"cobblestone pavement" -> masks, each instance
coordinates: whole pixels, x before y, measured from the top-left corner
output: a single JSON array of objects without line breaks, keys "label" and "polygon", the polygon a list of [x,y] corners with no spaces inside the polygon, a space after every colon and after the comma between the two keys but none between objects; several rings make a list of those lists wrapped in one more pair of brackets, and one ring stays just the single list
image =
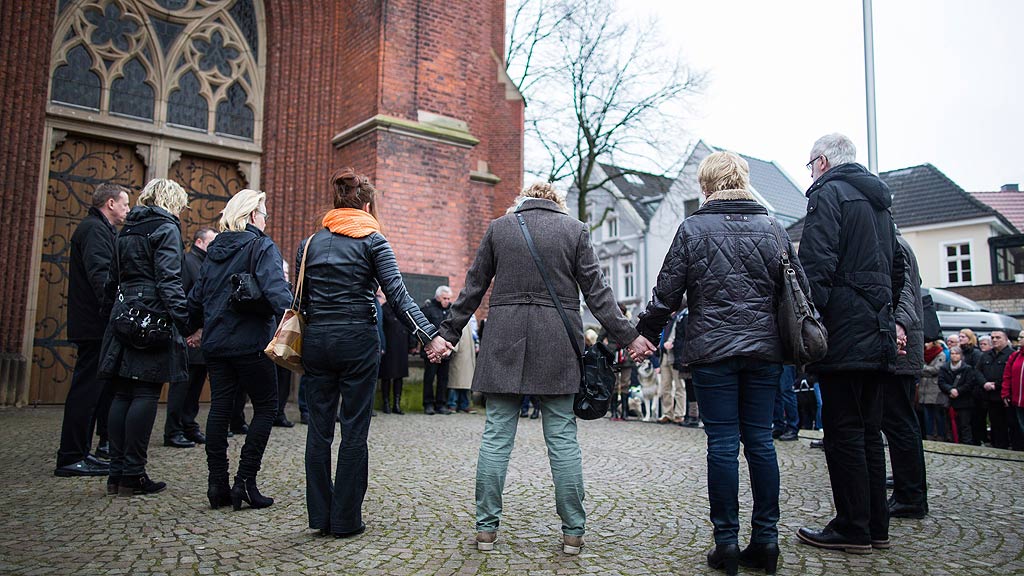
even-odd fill
[{"label": "cobblestone pavement", "polygon": [[[476,451],[483,424],[483,415],[381,415],[373,419],[370,440],[370,484],[363,512],[369,530],[357,538],[339,540],[320,537],[306,527],[303,468],[304,426],[273,430],[260,479],[261,490],[278,502],[265,510],[209,510],[205,496],[205,455],[202,449],[180,450],[161,446],[163,414],[158,419],[150,452],[149,475],[170,485],[162,494],[127,498],[105,496],[105,479],[63,479],[52,476],[61,418],[59,407],[0,410],[0,574],[385,574],[391,576],[415,574],[713,574],[702,558],[712,543],[707,504],[703,431],[641,422],[580,422],[587,492],[588,530],[585,552],[576,558],[560,554],[558,521],[539,421],[522,420],[507,482],[504,523],[494,552],[481,554],[474,549],[473,494]],[[1020,453],[929,444],[929,448],[950,454],[927,454],[932,514],[924,520],[893,520],[893,549],[861,557],[819,550],[798,543],[794,531],[802,525],[822,526],[831,514],[830,490],[822,452],[803,441],[777,444],[782,475],[781,574],[839,575],[844,574],[998,575],[1024,574],[1024,459]],[[742,520],[749,524],[750,489],[741,486]],[[231,439],[232,462],[237,462],[241,439]],[[1013,462],[966,457],[952,453],[1017,459]]]}]

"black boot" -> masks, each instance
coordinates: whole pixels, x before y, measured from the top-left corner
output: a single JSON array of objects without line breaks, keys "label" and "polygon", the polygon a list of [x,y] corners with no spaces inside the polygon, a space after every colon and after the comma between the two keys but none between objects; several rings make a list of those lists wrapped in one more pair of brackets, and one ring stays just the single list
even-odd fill
[{"label": "black boot", "polygon": [[739,553],[739,564],[745,567],[757,569],[763,569],[765,573],[771,575],[776,573],[778,561],[780,553],[777,543],[759,544],[752,543]]},{"label": "black boot", "polygon": [[166,487],[166,483],[162,482],[154,482],[145,474],[140,475],[125,475],[121,477],[118,492],[118,496],[127,496],[153,494],[163,491]]},{"label": "black boot", "polygon": [[207,493],[211,508],[216,509],[223,506],[227,506],[232,504],[232,491],[226,476],[218,479],[209,479],[208,484],[208,491]]},{"label": "black boot", "polygon": [[388,414],[392,413],[390,402],[391,404],[391,395],[390,393],[391,383],[390,379],[385,378],[381,380],[381,385],[382,409],[383,413]]},{"label": "black boot", "polygon": [[393,390],[393,413],[397,415],[402,415],[405,413],[401,408],[402,386],[401,378],[394,381]]},{"label": "black boot", "polygon": [[244,479],[236,475],[234,485],[231,490],[231,502],[233,507],[236,511],[241,509],[241,504],[244,500],[251,507],[255,509],[270,507],[274,502],[274,499],[262,495],[257,488],[255,478]]},{"label": "black boot", "polygon": [[707,562],[710,567],[719,570],[724,570],[728,576],[735,576],[738,571],[739,550],[737,544],[718,544],[707,553]]}]

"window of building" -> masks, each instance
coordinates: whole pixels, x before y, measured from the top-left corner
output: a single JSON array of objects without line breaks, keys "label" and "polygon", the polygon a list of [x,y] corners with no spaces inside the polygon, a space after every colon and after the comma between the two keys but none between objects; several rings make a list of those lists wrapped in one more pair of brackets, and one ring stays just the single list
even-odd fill
[{"label": "window of building", "polygon": [[993,283],[1024,283],[1024,235],[1014,235],[989,238],[993,275]]},{"label": "window of building", "polygon": [[969,285],[973,284],[971,248],[970,242],[943,244],[943,250],[945,265],[945,284],[948,286],[961,285]]},{"label": "window of building", "polygon": [[622,299],[630,299],[635,298],[636,294],[634,265],[633,262],[626,262],[622,264]]},{"label": "window of building", "polygon": [[617,216],[609,215],[605,221],[605,235],[607,239],[617,238],[619,234],[618,220]]}]

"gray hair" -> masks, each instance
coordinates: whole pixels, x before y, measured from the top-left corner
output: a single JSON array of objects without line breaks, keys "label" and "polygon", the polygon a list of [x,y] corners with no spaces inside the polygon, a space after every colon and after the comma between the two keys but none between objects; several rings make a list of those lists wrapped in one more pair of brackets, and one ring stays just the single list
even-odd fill
[{"label": "gray hair", "polygon": [[831,167],[835,167],[844,164],[852,163],[856,162],[856,148],[852,141],[845,135],[838,133],[832,133],[821,137],[813,144],[810,157],[815,158],[819,156],[824,156]]},{"label": "gray hair", "polygon": [[442,285],[437,287],[435,291],[435,299],[441,297],[444,293],[452,294],[452,291],[448,285]]}]

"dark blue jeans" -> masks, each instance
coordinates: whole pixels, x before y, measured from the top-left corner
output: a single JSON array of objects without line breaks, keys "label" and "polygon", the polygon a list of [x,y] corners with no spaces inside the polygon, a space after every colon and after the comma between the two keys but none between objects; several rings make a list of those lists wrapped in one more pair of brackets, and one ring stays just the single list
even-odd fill
[{"label": "dark blue jeans", "polygon": [[771,432],[774,403],[782,370],[782,365],[744,357],[735,357],[715,363],[691,366],[700,412],[708,439],[708,486],[711,519],[714,526],[715,544],[738,544],[739,521],[738,490],[738,458],[740,441],[744,446],[744,454],[748,463],[753,503],[751,543],[777,543],[777,524],[779,517],[779,471]]},{"label": "dark blue jeans", "polygon": [[797,397],[794,388],[796,373],[795,367],[791,365],[784,365],[779,381],[779,393],[776,397],[774,404],[773,426],[782,432],[791,431],[798,432],[800,422]]},{"label": "dark blue jeans", "polygon": [[[368,484],[368,452],[367,441],[380,355],[379,334],[374,324],[312,324],[305,330],[303,355],[305,396],[309,414],[305,453],[306,493],[309,527],[341,534],[357,531],[362,523],[361,508]],[[341,402],[341,440],[333,484],[331,480],[331,448],[334,437],[339,398]]]}]

